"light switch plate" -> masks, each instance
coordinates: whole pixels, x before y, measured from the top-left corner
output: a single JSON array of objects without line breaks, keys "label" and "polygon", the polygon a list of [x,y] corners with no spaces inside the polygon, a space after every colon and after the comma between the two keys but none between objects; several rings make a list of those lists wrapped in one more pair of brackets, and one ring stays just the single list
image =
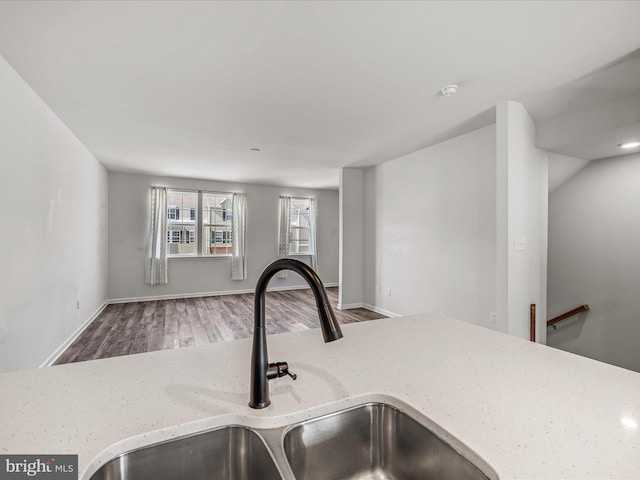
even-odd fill
[{"label": "light switch plate", "polygon": [[527,250],[527,238],[525,237],[519,237],[515,239],[514,246],[514,250],[517,251],[523,251]]}]

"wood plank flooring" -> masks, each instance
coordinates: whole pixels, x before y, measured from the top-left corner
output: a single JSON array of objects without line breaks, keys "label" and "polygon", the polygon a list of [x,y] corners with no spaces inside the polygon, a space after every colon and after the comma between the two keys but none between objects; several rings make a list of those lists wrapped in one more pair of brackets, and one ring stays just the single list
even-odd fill
[{"label": "wood plank flooring", "polygon": [[[249,337],[253,335],[253,294],[231,295],[130,303],[109,305],[63,353],[55,363],[56,365],[165,349],[181,348]],[[319,328],[315,302],[311,289],[267,292],[266,311],[266,328],[268,334]],[[377,319],[385,316],[364,309],[339,310],[335,307],[338,299],[338,287],[326,288],[328,297],[341,324]]]}]

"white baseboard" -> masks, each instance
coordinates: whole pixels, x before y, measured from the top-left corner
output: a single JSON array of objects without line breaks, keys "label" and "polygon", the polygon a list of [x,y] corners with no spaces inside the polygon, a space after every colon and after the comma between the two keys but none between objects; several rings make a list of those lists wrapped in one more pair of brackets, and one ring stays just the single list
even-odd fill
[{"label": "white baseboard", "polygon": [[253,290],[245,289],[240,290],[225,291],[211,292],[188,293],[182,294],[171,294],[135,297],[127,297],[111,299],[107,300],[109,304],[114,304],[138,302],[163,300],[167,300],[189,298],[194,298],[212,296],[216,296],[240,294],[253,293]]},{"label": "white baseboard", "polygon": [[341,310],[346,310],[351,309],[362,308],[378,313],[387,317],[398,317],[402,315],[374,306],[364,303],[353,303],[351,304],[338,304],[337,308]]},{"label": "white baseboard", "polygon": [[[219,296],[241,294],[251,294],[255,292],[255,289],[243,289],[241,290],[218,291],[212,292],[206,292],[179,294],[173,294],[150,296],[109,299],[107,304],[113,304],[137,302],[147,301],[166,300],[188,298],[194,298],[212,296]],[[267,288],[267,291],[283,291],[292,290],[309,289],[309,285],[301,285],[297,286],[279,286]],[[324,287],[337,287],[339,283],[325,283]]]},{"label": "white baseboard", "polygon": [[51,366],[59,357],[81,334],[102,312],[108,305],[109,301],[107,300],[81,325],[62,343],[40,366],[40,368]]},{"label": "white baseboard", "polygon": [[364,304],[363,307],[369,310],[386,316],[392,318],[401,316],[401,314],[400,314],[383,309],[376,306],[371,305],[367,304]]},{"label": "white baseboard", "polygon": [[338,304],[337,307],[340,310],[344,310],[360,308],[364,308],[364,304],[362,303],[353,303],[351,304]]}]

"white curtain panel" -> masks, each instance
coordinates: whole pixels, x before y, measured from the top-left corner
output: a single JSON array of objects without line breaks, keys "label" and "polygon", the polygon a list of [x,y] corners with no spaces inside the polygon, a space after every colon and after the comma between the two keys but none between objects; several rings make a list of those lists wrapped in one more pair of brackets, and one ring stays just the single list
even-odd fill
[{"label": "white curtain panel", "polygon": [[[279,228],[278,253],[278,258],[283,258],[288,256],[288,249],[290,230],[290,220],[291,196],[280,196],[280,205]],[[277,278],[287,278],[287,270],[282,270],[277,273]]]},{"label": "white curtain panel", "polygon": [[151,187],[151,198],[150,221],[148,233],[146,263],[145,274],[145,283],[149,285],[164,284],[168,284],[167,258],[167,188],[163,187]]},{"label": "white curtain panel", "polygon": [[310,229],[310,251],[312,252],[311,257],[311,266],[313,270],[317,272],[318,259],[317,242],[317,222],[318,214],[317,199],[313,198],[310,201],[310,213],[309,217]]},{"label": "white curtain panel", "polygon": [[232,200],[232,249],[231,266],[232,270],[231,275],[231,280],[245,280],[247,277],[247,268],[245,254],[246,215],[246,195],[242,194],[234,193]]}]

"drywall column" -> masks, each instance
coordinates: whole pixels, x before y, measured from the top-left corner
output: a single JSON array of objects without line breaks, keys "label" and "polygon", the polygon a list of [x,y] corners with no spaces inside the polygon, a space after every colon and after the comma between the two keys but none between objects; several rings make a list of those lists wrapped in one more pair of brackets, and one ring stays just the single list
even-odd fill
[{"label": "drywall column", "polygon": [[339,240],[339,299],[338,308],[345,309],[363,307],[363,256],[364,224],[363,220],[364,214],[364,171],[356,168],[341,168],[340,173],[339,206],[339,223],[340,227]]},{"label": "drywall column", "polygon": [[536,340],[546,344],[547,221],[548,213],[548,154],[535,146],[535,124],[522,104],[510,101],[497,105],[497,249],[496,264],[497,311],[498,323],[506,325],[508,334],[529,339],[529,304],[536,304],[537,321]]}]

